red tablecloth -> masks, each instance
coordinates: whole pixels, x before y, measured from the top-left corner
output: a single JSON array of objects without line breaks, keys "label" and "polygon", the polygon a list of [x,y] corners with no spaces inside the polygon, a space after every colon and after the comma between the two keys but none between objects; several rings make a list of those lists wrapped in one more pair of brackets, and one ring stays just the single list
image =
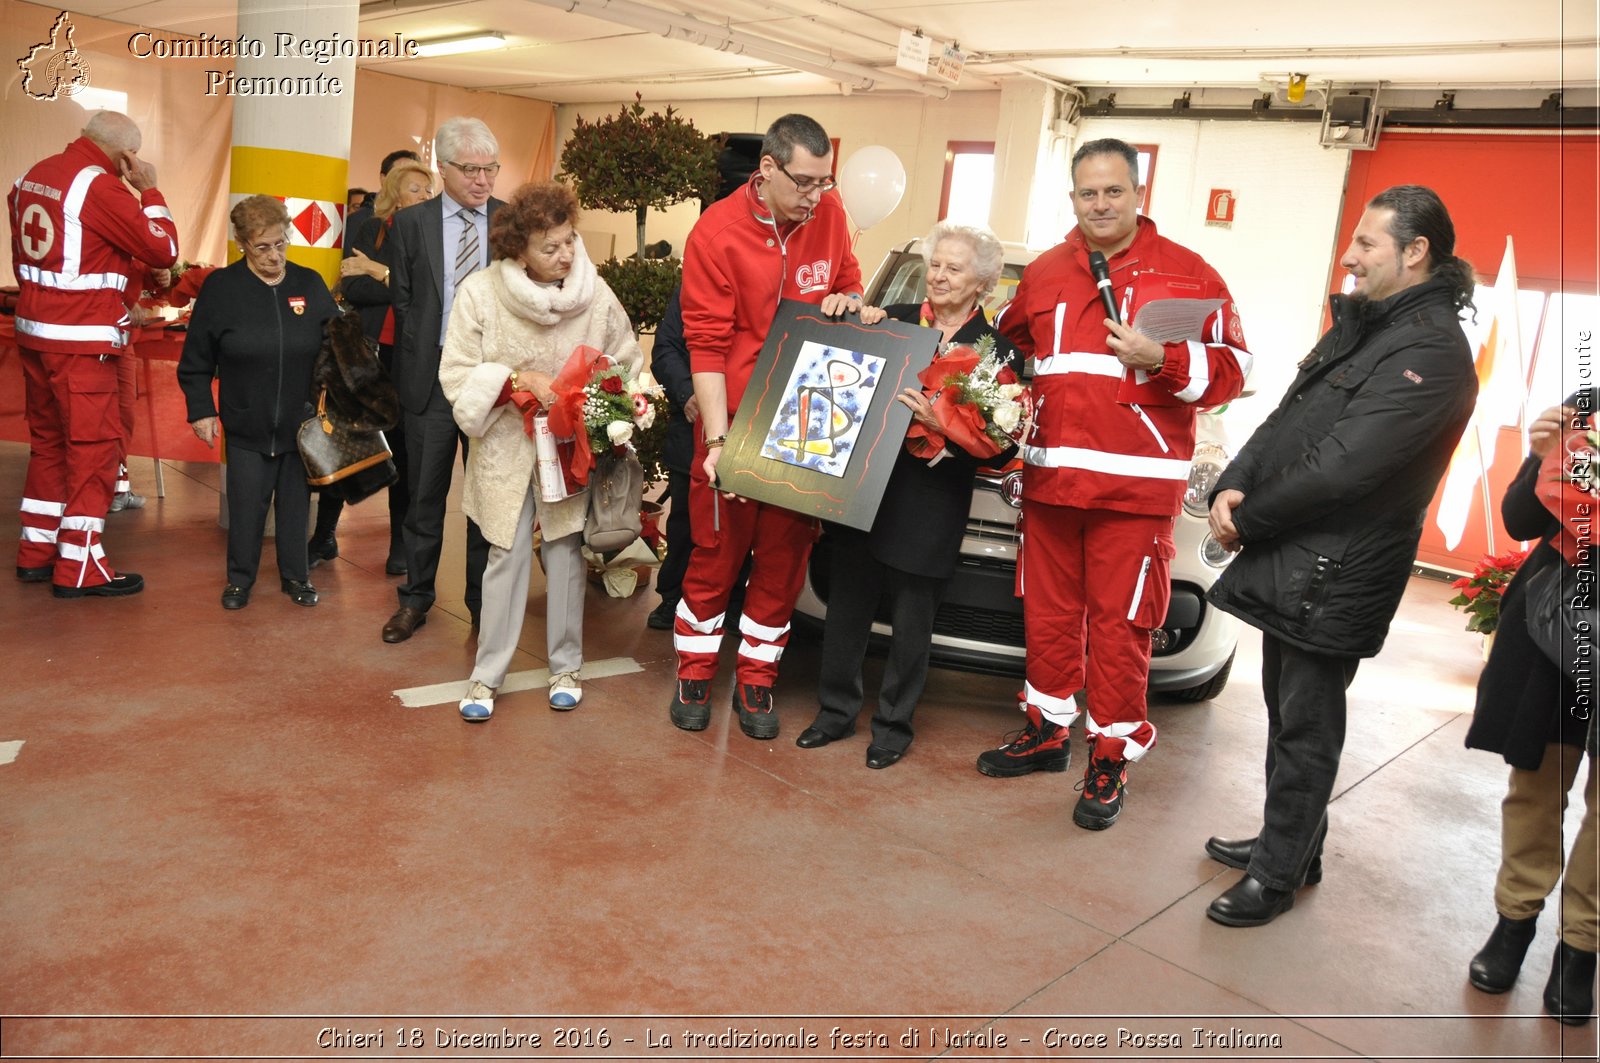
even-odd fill
[{"label": "red tablecloth", "polygon": [[[176,368],[186,334],[154,328],[141,330],[134,342],[134,354],[139,360],[139,396],[136,404],[135,425],[129,450],[131,455],[190,461],[219,461],[219,451],[207,447],[194,436],[187,422],[185,403],[176,381]],[[29,438],[25,415],[24,384],[12,318],[0,316],[0,439],[27,443]]]}]

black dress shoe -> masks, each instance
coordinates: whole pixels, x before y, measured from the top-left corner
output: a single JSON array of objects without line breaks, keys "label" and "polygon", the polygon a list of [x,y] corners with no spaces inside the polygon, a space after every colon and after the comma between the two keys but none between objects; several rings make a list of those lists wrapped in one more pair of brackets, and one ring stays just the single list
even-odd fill
[{"label": "black dress shoe", "polygon": [[796,741],[797,746],[804,749],[818,748],[854,735],[852,730],[843,735],[832,735],[814,724],[805,729],[799,736]]},{"label": "black dress shoe", "polygon": [[332,561],[340,555],[336,539],[330,534],[325,537],[313,537],[308,541],[307,548],[309,566],[313,568],[325,561]]},{"label": "black dress shoe", "polygon": [[295,604],[308,607],[318,605],[318,593],[313,585],[309,581],[284,578],[281,581],[281,588],[284,594],[288,595]]},{"label": "black dress shoe", "polygon": [[676,607],[676,603],[663,600],[647,617],[647,627],[654,630],[673,630]]},{"label": "black dress shoe", "polygon": [[30,567],[17,566],[16,573],[18,581],[31,583],[51,581],[53,573],[53,566]]},{"label": "black dress shoe", "polygon": [[894,765],[904,756],[902,752],[873,745],[869,745],[866,755],[866,766],[870,769],[882,769]]},{"label": "black dress shoe", "polygon": [[1294,906],[1294,892],[1270,888],[1247,873],[1241,880],[1211,903],[1206,910],[1207,917],[1221,924],[1237,927],[1263,926]]},{"label": "black dress shoe", "polygon": [[[1205,843],[1205,850],[1208,856],[1227,866],[1243,870],[1248,868],[1256,838],[1230,840],[1212,837]],[[1318,851],[1309,864],[1305,880],[1306,885],[1319,884],[1323,877],[1322,853]]]},{"label": "black dress shoe", "polygon": [[1551,1016],[1564,1025],[1579,1026],[1588,1024],[1594,1012],[1594,987],[1597,962],[1597,953],[1577,950],[1563,941],[1558,944],[1553,960],[1552,971],[1544,991],[1544,1007]]},{"label": "black dress shoe", "polygon": [[229,584],[224,589],[221,596],[221,603],[223,608],[230,611],[242,609],[248,604],[250,596],[250,589],[237,585]]},{"label": "black dress shoe", "polygon": [[410,638],[415,631],[426,623],[426,613],[422,610],[408,606],[401,608],[387,621],[382,630],[382,641],[392,644],[403,642]]},{"label": "black dress shoe", "polygon": [[1508,991],[1516,981],[1527,951],[1535,935],[1537,919],[1536,915],[1520,920],[1511,920],[1500,914],[1496,925],[1486,943],[1469,963],[1469,983],[1481,991],[1496,994]]},{"label": "black dress shoe", "polygon": [[60,585],[52,585],[52,596],[61,599],[73,599],[87,597],[115,597],[136,594],[142,591],[145,585],[141,575],[134,573],[120,573],[112,578],[109,582],[85,587],[68,587]]}]

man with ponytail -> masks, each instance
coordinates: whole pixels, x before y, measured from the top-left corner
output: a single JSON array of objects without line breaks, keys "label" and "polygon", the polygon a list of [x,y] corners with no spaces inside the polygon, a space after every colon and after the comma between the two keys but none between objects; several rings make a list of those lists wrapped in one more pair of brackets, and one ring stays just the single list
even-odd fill
[{"label": "man with ponytail", "polygon": [[1320,881],[1329,803],[1344,741],[1347,689],[1361,659],[1378,654],[1407,583],[1428,505],[1474,408],[1477,389],[1472,353],[1457,315],[1471,304],[1474,280],[1470,265],[1454,256],[1455,234],[1449,214],[1432,189],[1397,185],[1371,199],[1340,262],[1356,282],[1351,293],[1331,296],[1332,326],[1303,361],[1284,398],[1228,467],[1212,496],[1211,528],[1218,541],[1240,553],[1209,593],[1211,602],[1263,631],[1263,691],[1268,717],[1265,806],[1260,836],[1243,840],[1209,839],[1205,851],[1219,862],[1247,870],[1242,879],[1209,905],[1207,915],[1224,926],[1260,926],[1292,907],[1297,889]]}]

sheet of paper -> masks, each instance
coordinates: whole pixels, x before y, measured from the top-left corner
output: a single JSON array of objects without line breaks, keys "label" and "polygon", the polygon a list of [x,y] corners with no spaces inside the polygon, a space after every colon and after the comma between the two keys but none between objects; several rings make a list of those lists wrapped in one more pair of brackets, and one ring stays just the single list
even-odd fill
[{"label": "sheet of paper", "polygon": [[1133,329],[1160,343],[1171,343],[1202,339],[1201,328],[1207,319],[1222,306],[1222,299],[1191,299],[1174,298],[1155,300],[1142,305],[1133,322]]}]

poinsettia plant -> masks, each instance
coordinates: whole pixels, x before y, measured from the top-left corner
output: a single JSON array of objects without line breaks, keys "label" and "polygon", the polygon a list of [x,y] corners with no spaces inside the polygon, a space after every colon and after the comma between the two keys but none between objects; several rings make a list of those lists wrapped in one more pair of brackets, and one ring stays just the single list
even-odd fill
[{"label": "poinsettia plant", "polygon": [[1512,551],[1497,555],[1485,555],[1477,564],[1472,575],[1458,578],[1451,584],[1458,592],[1448,603],[1468,614],[1466,630],[1491,635],[1498,626],[1501,600],[1505,589],[1528,555],[1528,551]]}]

